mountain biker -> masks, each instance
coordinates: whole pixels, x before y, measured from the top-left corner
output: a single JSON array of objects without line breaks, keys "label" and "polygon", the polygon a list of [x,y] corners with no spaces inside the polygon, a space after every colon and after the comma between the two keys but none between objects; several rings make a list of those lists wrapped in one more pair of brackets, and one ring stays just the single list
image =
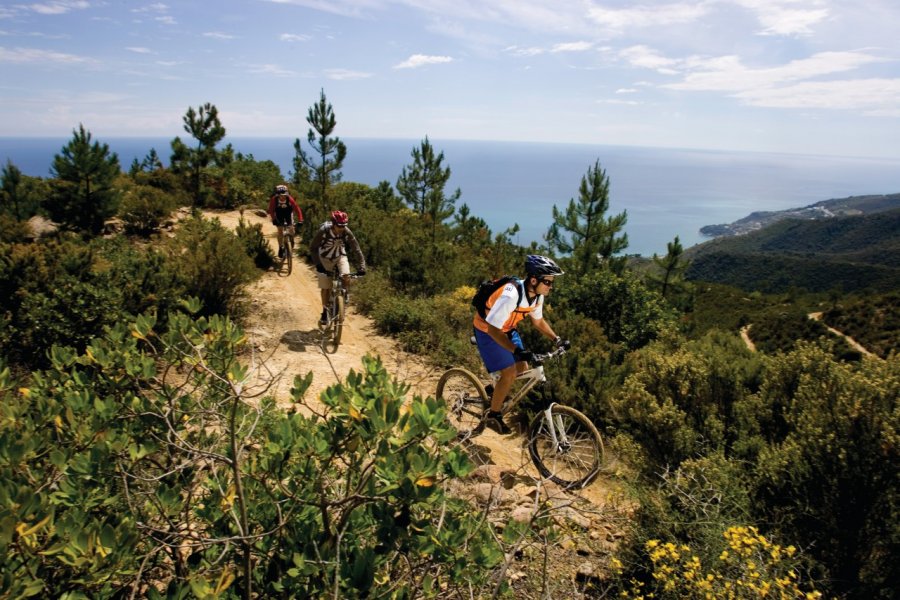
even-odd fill
[{"label": "mountain biker", "polygon": [[323,307],[319,325],[325,325],[328,319],[327,308],[331,300],[331,283],[330,274],[333,270],[337,269],[341,276],[345,287],[349,287],[350,273],[347,251],[348,246],[354,255],[358,266],[357,274],[364,275],[366,271],[366,265],[365,258],[355,237],[348,226],[349,218],[346,212],[335,210],[330,215],[330,221],[323,222],[310,244],[310,252],[315,263]]},{"label": "mountain biker", "polygon": [[[533,353],[525,350],[516,326],[528,315],[539,332],[554,341],[557,347],[568,347],[569,343],[556,334],[543,316],[544,297],[552,290],[555,278],[565,274],[552,259],[539,255],[527,255],[525,262],[526,279],[522,280],[515,279],[495,291],[486,302],[487,314],[484,319],[476,312],[473,321],[476,343],[487,371],[496,377],[489,408],[485,413],[486,426],[504,435],[512,431],[504,421],[501,409],[517,375],[528,368],[527,361],[533,359]],[[518,286],[523,286],[525,292],[521,295]]]},{"label": "mountain biker", "polygon": [[302,225],[303,221],[302,212],[293,197],[289,194],[287,186],[282,184],[276,186],[274,194],[270,198],[267,213],[271,219],[272,223],[277,229],[277,235],[279,250],[278,258],[284,258],[284,252],[283,239],[284,229],[294,224],[293,216],[296,215],[296,225]]}]

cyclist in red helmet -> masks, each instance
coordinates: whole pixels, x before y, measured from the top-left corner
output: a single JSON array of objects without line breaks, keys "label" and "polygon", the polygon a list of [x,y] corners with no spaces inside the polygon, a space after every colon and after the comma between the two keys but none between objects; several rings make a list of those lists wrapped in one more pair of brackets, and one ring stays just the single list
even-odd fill
[{"label": "cyclist in red helmet", "polygon": [[310,244],[310,251],[317,270],[323,308],[320,320],[321,325],[327,323],[327,307],[330,303],[331,287],[330,272],[337,269],[344,281],[344,285],[349,287],[350,279],[350,271],[347,253],[348,246],[353,253],[358,265],[357,274],[364,275],[366,271],[366,265],[365,258],[355,237],[348,227],[349,218],[346,212],[336,210],[331,213],[331,219],[322,224]]},{"label": "cyclist in red helmet", "polygon": [[271,196],[267,212],[272,222],[272,224],[276,226],[279,251],[279,258],[284,258],[283,233],[285,228],[294,224],[301,225],[303,222],[302,212],[293,197],[289,194],[287,186],[282,184],[275,187],[275,193]]}]

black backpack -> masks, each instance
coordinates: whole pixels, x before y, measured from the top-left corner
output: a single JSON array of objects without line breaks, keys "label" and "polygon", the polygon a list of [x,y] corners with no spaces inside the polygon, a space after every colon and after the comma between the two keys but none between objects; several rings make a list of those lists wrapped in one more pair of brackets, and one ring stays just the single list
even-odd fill
[{"label": "black backpack", "polygon": [[471,303],[481,317],[485,318],[487,310],[486,306],[486,302],[495,291],[500,288],[511,282],[515,282],[518,293],[518,299],[517,306],[521,303],[523,294],[523,286],[521,280],[514,276],[505,276],[500,278],[491,280],[485,280],[480,283],[472,299]]}]

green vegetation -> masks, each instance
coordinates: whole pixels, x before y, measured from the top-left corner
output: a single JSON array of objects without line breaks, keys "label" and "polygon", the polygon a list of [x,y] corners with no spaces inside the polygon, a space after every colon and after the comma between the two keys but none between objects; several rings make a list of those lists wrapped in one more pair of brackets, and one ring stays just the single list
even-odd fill
[{"label": "green vegetation", "polygon": [[[411,597],[413,585],[424,593],[445,589],[478,591],[492,586],[488,576],[504,555],[479,516],[444,492],[444,480],[469,473],[473,467],[461,450],[441,446],[456,435],[434,399],[405,399],[406,385],[391,380],[377,359],[365,359],[361,370],[321,395],[326,412],[306,417],[299,411],[277,409],[271,397],[259,403],[247,401],[264,390],[251,387],[237,354],[246,337],[231,321],[220,317],[194,319],[185,314],[171,314],[167,333],[157,334],[150,316],[112,327],[79,355],[70,348],[55,347],[49,369],[34,374],[27,387],[17,387],[6,370],[0,370],[0,508],[0,589],[5,597],[57,596],[68,591],[96,598],[118,598],[123,593],[147,598],[244,597]],[[297,377],[292,394],[298,408],[308,380]]]},{"label": "green vegetation", "polygon": [[623,229],[628,220],[626,211],[614,216],[605,216],[609,209],[609,179],[597,160],[581,180],[578,202],[571,198],[564,212],[554,205],[552,212],[553,219],[547,234],[547,239],[551,248],[565,255],[571,255],[573,268],[577,274],[583,276],[599,268],[610,267],[620,274],[625,265],[624,257],[614,257],[628,247],[628,238]]},{"label": "green vegetation", "polygon": [[823,318],[826,323],[850,336],[881,358],[887,358],[892,352],[896,353],[900,347],[900,293],[895,291],[887,294],[866,296],[859,298],[849,297],[824,313]]},{"label": "green vegetation", "polygon": [[691,280],[723,283],[751,291],[781,293],[794,286],[812,292],[825,292],[836,289],[847,293],[864,290],[886,292],[900,288],[900,238],[895,234],[900,228],[900,209],[875,214],[813,221],[785,220],[743,236],[717,239],[690,249],[691,264],[686,275]]},{"label": "green vegetation", "polygon": [[[402,598],[513,597],[505,569],[524,539],[546,546],[557,538],[547,513],[497,534],[471,506],[447,493],[449,483],[473,469],[446,422],[443,406],[429,398],[411,398],[374,357],[323,394],[318,414],[303,407],[309,377],[296,373],[290,409],[277,408],[265,381],[252,380],[241,360],[246,341],[240,327],[248,286],[273,261],[261,228],[243,223],[232,233],[215,220],[191,217],[165,236],[174,206],[264,208],[273,184],[292,180],[307,218],[314,225],[333,207],[348,211],[372,271],[354,291],[354,301],[384,333],[436,363],[482,369],[470,343],[473,286],[485,278],[520,273],[525,254],[555,252],[566,273],[547,301],[546,317],[575,350],[553,365],[546,397],[580,408],[603,430],[619,478],[637,507],[628,534],[608,563],[610,579],[586,596],[723,597],[796,597],[897,598],[900,512],[900,361],[897,349],[896,213],[802,225],[790,222],[694,253],[673,240],[666,257],[625,263],[624,215],[608,216],[608,179],[597,161],[581,181],[579,199],[552,214],[550,246],[514,244],[517,224],[498,234],[444,189],[451,171],[426,136],[392,189],[388,177],[376,187],[341,180],[340,167],[349,149],[334,134],[337,122],[323,91],[308,117],[315,160],[299,149],[289,178],[270,162],[215,149],[226,133],[210,103],[183,117],[197,147],[175,140],[169,169],[152,150],[125,175],[114,156],[81,127],[57,158],[54,178],[24,177],[10,162],[3,171],[0,219],[0,547],[0,597],[279,597]],[[884,360],[859,357],[807,316],[813,312],[873,348]],[[60,218],[64,232],[31,242],[24,220],[36,213]],[[114,214],[126,224],[123,234],[104,240],[95,235]],[[525,345],[541,351],[549,343],[525,325]],[[844,296],[864,284],[890,290],[882,295]],[[714,266],[743,288],[705,280]],[[751,352],[736,333],[747,324],[759,351]]]}]

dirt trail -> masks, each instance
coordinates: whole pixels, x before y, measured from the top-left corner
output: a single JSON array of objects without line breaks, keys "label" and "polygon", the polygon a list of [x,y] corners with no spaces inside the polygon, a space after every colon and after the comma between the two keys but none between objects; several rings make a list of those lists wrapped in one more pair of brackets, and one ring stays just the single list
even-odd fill
[{"label": "dirt trail", "polygon": [[[321,302],[314,269],[303,260],[295,260],[292,275],[285,276],[274,271],[267,272],[250,288],[251,310],[245,328],[255,350],[251,360],[265,364],[265,369],[257,372],[261,379],[276,377],[270,392],[285,407],[290,403],[290,390],[294,376],[313,372],[313,381],[305,399],[311,403],[328,387],[344,379],[351,369],[360,370],[362,357],[367,354],[378,355],[392,376],[411,385],[412,393],[425,397],[434,395],[441,372],[420,357],[403,351],[392,339],[378,335],[371,320],[356,312],[353,307],[352,295],[341,344],[335,353],[325,353],[320,344],[320,334],[317,322],[321,311]],[[477,440],[472,452],[473,458],[494,475],[495,482],[504,473],[509,480],[526,481],[537,476],[521,436],[502,437],[487,429]],[[601,509],[607,506],[615,495],[601,477],[576,495]],[[267,217],[246,210],[243,216],[249,224],[260,223],[273,249],[277,247],[276,232]],[[205,215],[218,218],[226,228],[236,228],[240,218],[239,211],[209,211]]]},{"label": "dirt trail", "polygon": [[[869,357],[876,357],[876,355],[868,350],[854,339],[850,336],[834,328],[829,326],[823,322],[826,328],[832,333],[837,336],[844,338],[850,346],[859,352],[864,356]],[[756,347],[749,334],[752,325],[744,325],[740,330],[740,334],[743,341],[751,352],[756,352]],[[822,322],[823,312],[814,312],[807,315],[809,319]]]},{"label": "dirt trail", "polygon": [[859,352],[864,356],[869,357],[876,357],[873,353],[869,351],[852,337],[836,329],[829,326],[822,321],[823,312],[815,312],[807,314],[809,318],[823,323],[830,332],[840,337],[844,338],[851,347]]}]

